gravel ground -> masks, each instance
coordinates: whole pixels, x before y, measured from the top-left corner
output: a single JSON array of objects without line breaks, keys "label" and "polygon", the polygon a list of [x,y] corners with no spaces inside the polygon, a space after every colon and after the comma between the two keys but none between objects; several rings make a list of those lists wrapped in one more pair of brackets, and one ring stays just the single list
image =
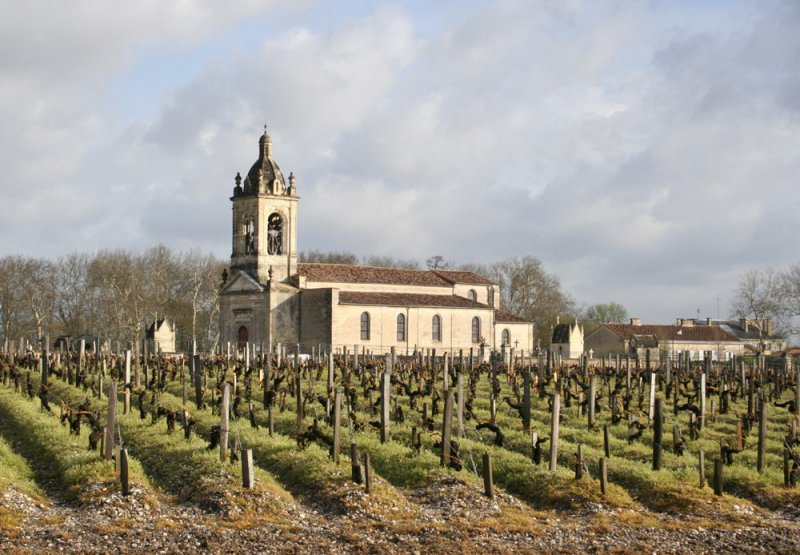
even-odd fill
[{"label": "gravel ground", "polygon": [[5,553],[180,553],[195,552],[224,553],[417,553],[421,554],[520,553],[760,553],[800,553],[800,525],[796,514],[770,513],[753,518],[746,524],[715,523],[689,516],[648,514],[650,525],[632,524],[641,513],[617,513],[600,506],[590,507],[580,515],[533,511],[511,496],[500,495],[490,500],[459,481],[453,480],[406,492],[408,504],[399,508],[397,520],[385,508],[378,519],[370,510],[373,499],[362,492],[349,493],[347,514],[325,512],[325,508],[299,503],[289,513],[292,524],[270,524],[266,518],[253,527],[238,528],[235,519],[207,512],[193,506],[162,500],[155,508],[135,489],[127,499],[116,493],[101,497],[83,506],[38,502],[11,489],[0,499],[0,507],[19,521],[0,528],[0,550]]}]

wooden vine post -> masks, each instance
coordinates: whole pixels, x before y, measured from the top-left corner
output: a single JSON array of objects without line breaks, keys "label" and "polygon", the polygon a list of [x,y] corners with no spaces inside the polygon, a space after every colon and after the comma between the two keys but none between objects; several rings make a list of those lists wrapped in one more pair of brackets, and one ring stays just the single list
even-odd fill
[{"label": "wooden vine post", "polygon": [[457,405],[456,409],[457,417],[457,436],[460,438],[465,436],[464,421],[465,398],[464,397],[464,376],[463,371],[460,370],[457,376]]},{"label": "wooden vine post", "polygon": [[551,419],[551,431],[550,460],[549,469],[552,473],[556,470],[557,466],[558,451],[559,431],[560,401],[560,393],[554,393],[553,398],[553,405]]},{"label": "wooden vine post", "polygon": [[531,371],[529,366],[523,373],[523,389],[522,410],[523,430],[526,434],[530,432],[531,414]]},{"label": "wooden vine post", "polygon": [[440,458],[440,464],[443,466],[447,466],[450,461],[450,445],[452,434],[452,419],[454,399],[452,390],[447,390],[445,394],[445,402],[442,426],[442,442]]},{"label": "wooden vine post", "polygon": [[[390,439],[390,403],[391,381],[391,374],[388,372],[384,372],[381,376],[381,443],[387,443]],[[387,355],[387,369],[389,366],[390,355]]]},{"label": "wooden vine post", "polygon": [[663,402],[661,398],[656,398],[654,405],[653,436],[653,453],[652,468],[657,471],[661,469],[662,461],[662,450],[663,428]]},{"label": "wooden vine post", "polygon": [[122,495],[124,496],[128,496],[130,492],[129,485],[129,475],[128,452],[127,448],[122,448],[119,453],[119,471]]},{"label": "wooden vine post", "polygon": [[606,495],[608,488],[607,458],[601,457],[599,461],[600,487],[602,495]]},{"label": "wooden vine post", "polygon": [[124,385],[123,383],[124,391],[124,396],[123,400],[124,404],[123,409],[123,414],[128,414],[130,411],[130,403],[131,399],[130,395],[131,371],[131,350],[126,348],[125,355]]},{"label": "wooden vine post", "polygon": [[105,460],[112,460],[114,445],[114,433],[116,417],[117,395],[117,386],[116,381],[112,380],[109,383],[108,403],[107,414],[107,423],[105,433],[104,456]]},{"label": "wooden vine post", "polygon": [[241,463],[242,461],[242,485],[244,489],[252,490],[255,486],[253,459],[253,453],[252,449],[246,449],[242,451]]},{"label": "wooden vine post", "polygon": [[484,453],[482,459],[482,471],[484,483],[484,493],[489,498],[493,498],[493,473],[490,453]]},{"label": "wooden vine post", "polygon": [[595,411],[596,389],[596,377],[594,374],[590,377],[589,386],[589,398],[587,404],[588,424],[588,428],[593,428],[595,424]]},{"label": "wooden vine post", "polygon": [[758,416],[759,414],[758,440],[757,463],[757,469],[758,473],[762,473],[764,469],[766,457],[766,441],[767,429],[766,406],[766,402],[762,400],[759,403]]},{"label": "wooden vine post", "polygon": [[222,404],[220,412],[220,428],[219,432],[220,448],[220,461],[224,462],[226,460],[229,431],[230,399],[230,384],[226,382],[224,385],[223,392]]},{"label": "wooden vine post", "polygon": [[342,392],[336,389],[334,395],[333,418],[333,429],[334,433],[332,451],[332,457],[335,464],[339,464],[340,455],[341,433],[341,422],[340,416],[342,401]]}]

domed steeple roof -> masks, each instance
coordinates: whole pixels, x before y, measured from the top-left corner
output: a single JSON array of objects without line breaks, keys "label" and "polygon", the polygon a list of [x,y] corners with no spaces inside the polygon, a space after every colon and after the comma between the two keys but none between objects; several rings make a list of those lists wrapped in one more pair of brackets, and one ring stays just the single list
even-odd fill
[{"label": "domed steeple roof", "polygon": [[262,193],[278,195],[283,195],[288,194],[284,177],[276,162],[271,158],[271,150],[272,144],[271,139],[267,132],[265,124],[264,134],[259,138],[259,158],[253,165],[244,180],[243,187],[243,194],[257,194]]}]

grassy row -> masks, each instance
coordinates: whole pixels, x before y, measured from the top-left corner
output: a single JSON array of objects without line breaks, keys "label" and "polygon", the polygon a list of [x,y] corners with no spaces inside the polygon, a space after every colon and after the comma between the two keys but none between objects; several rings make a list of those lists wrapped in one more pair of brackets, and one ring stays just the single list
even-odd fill
[{"label": "grassy row", "polygon": [[[35,474],[25,459],[16,453],[4,439],[0,436],[0,497],[4,497],[11,489],[26,495],[39,502],[45,501],[46,497],[35,480]],[[23,517],[17,510],[6,508],[0,502],[0,533],[8,533],[17,528],[22,521]]]},{"label": "grassy row", "polygon": [[[125,447],[141,461],[144,470],[155,484],[182,500],[191,502],[198,506],[233,517],[240,522],[267,521],[280,524],[289,524],[289,516],[285,509],[293,504],[290,494],[277,485],[269,474],[259,469],[255,470],[255,489],[248,491],[241,489],[241,466],[220,461],[218,453],[205,450],[206,443],[195,435],[186,440],[179,426],[171,435],[167,433],[165,419],[153,424],[150,417],[142,420],[136,410],[126,414],[118,414],[118,420]],[[73,405],[83,399],[83,391],[59,381],[51,383],[51,395]],[[95,403],[104,415],[107,405]]]},{"label": "grassy row", "polygon": [[[276,427],[276,434],[270,438],[264,428],[257,430],[252,427],[247,419],[243,418],[236,421],[231,421],[231,438],[238,437],[243,447],[253,450],[254,462],[271,473],[294,494],[328,510],[343,513],[353,508],[355,504],[366,502],[353,492],[362,491],[362,487],[351,482],[350,464],[346,464],[349,451],[343,449],[342,462],[338,465],[331,460],[327,450],[314,443],[298,451],[296,440],[279,432],[286,428],[283,423]],[[398,507],[407,507],[407,501],[403,495],[388,483],[376,476],[370,507],[371,513],[376,514]],[[197,411],[195,407],[193,414],[197,422],[197,432],[207,437],[212,426],[219,423],[219,417],[211,414],[210,410]],[[171,393],[164,393],[161,398],[164,402],[180,404],[182,399]],[[170,384],[168,392],[181,393],[183,388],[178,384]],[[266,424],[262,418],[261,424]]]},{"label": "grassy row", "polygon": [[[655,510],[668,511],[705,507],[712,502],[712,492],[692,486],[697,483],[696,454],[701,449],[706,452],[709,469],[719,450],[718,437],[731,437],[735,431],[735,423],[729,418],[718,417],[707,425],[706,430],[699,440],[689,443],[686,456],[678,457],[669,452],[673,415],[668,411],[664,438],[663,471],[651,471],[652,445],[652,430],[646,430],[641,439],[629,445],[627,441],[627,425],[623,423],[610,429],[612,459],[609,466],[609,479],[623,490],[612,491],[605,501],[627,506],[634,498]],[[535,502],[595,500],[595,492],[585,490],[585,485],[569,482],[578,442],[583,445],[584,460],[588,461],[592,475],[597,476],[597,461],[603,453],[602,434],[598,431],[604,420],[610,419],[610,411],[606,409],[598,415],[598,430],[586,429],[585,416],[578,416],[576,407],[562,407],[561,439],[559,449],[559,473],[568,483],[563,485],[529,464],[530,436],[522,432],[520,419],[506,404],[499,404],[497,421],[506,435],[505,449],[496,449],[488,445],[489,441],[472,443],[474,450],[494,452],[496,482],[503,483],[506,463],[513,471],[508,473],[507,488],[527,498],[525,491],[535,491]],[[772,509],[799,499],[797,491],[782,488],[782,437],[786,426],[779,411],[771,411],[768,431],[767,468],[762,475],[755,471],[755,435],[751,432],[748,449],[734,458],[734,465],[725,469],[727,491]],[[407,451],[393,445],[386,450],[386,464],[379,458],[376,465],[380,473],[399,485],[411,485],[424,481],[436,461],[435,453],[429,461],[422,457],[418,467]],[[549,415],[543,402],[538,402],[533,413],[532,427],[542,435],[549,435]],[[394,438],[408,443],[410,433],[408,421],[418,421],[417,413],[409,411],[405,398],[399,398],[406,410],[407,424],[392,424]],[[482,379],[475,407],[478,416],[488,420],[488,380]],[[287,402],[288,411],[276,415],[277,426],[290,432],[294,429],[294,405]],[[355,435],[360,445],[377,435],[360,433]],[[743,413],[743,399],[732,405],[732,415],[737,409]],[[471,444],[462,438],[462,452]],[[519,482],[531,482],[536,486],[528,488]],[[684,437],[688,440],[687,426],[683,423]],[[533,475],[520,480],[520,475],[529,472]],[[509,452],[519,456],[504,460]],[[479,457],[475,457],[476,466],[480,467]],[[317,390],[321,393],[322,384],[317,384]],[[555,492],[555,496],[548,495],[547,490]],[[578,491],[569,493],[570,486]]]},{"label": "grassy row", "polygon": [[[114,463],[101,458],[98,453],[85,449],[88,442],[88,431],[83,429],[80,437],[72,435],[66,427],[60,426],[55,416],[45,412],[39,406],[39,399],[32,400],[15,393],[6,387],[0,386],[0,418],[3,422],[2,432],[5,438],[28,462],[35,471],[39,483],[53,484],[66,499],[83,502],[109,491],[119,491],[120,486],[114,471]],[[132,457],[129,461],[129,483],[144,489],[149,502],[155,503],[154,491],[137,460]]]}]

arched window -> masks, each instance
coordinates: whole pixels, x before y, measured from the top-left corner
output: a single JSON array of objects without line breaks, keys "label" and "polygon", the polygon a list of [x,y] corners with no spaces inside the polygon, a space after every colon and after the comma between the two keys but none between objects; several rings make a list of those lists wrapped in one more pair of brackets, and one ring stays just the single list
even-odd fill
[{"label": "arched window", "polygon": [[256,254],[256,227],[254,218],[251,216],[247,216],[245,221],[244,228],[245,255]]},{"label": "arched window", "polygon": [[510,336],[510,332],[508,329],[504,329],[502,333],[501,345],[503,345],[510,346],[511,340]]},{"label": "arched window", "polygon": [[472,320],[472,343],[480,343],[481,339],[481,324],[479,316],[475,316]]},{"label": "arched window", "polygon": [[477,294],[476,290],[472,289],[470,289],[468,293],[468,298],[473,301],[477,301]]},{"label": "arched window", "polygon": [[441,342],[441,317],[438,315],[434,315],[432,319],[432,342]]},{"label": "arched window", "polygon": [[405,314],[399,313],[396,320],[397,324],[397,342],[406,342],[406,323]]},{"label": "arched window", "polygon": [[360,334],[361,340],[370,340],[370,316],[368,312],[362,312],[360,320]]},{"label": "arched window", "polygon": [[273,213],[268,217],[267,226],[267,246],[268,254],[273,255],[279,255],[283,253],[283,237],[282,233],[283,229],[283,220],[279,213]]}]

